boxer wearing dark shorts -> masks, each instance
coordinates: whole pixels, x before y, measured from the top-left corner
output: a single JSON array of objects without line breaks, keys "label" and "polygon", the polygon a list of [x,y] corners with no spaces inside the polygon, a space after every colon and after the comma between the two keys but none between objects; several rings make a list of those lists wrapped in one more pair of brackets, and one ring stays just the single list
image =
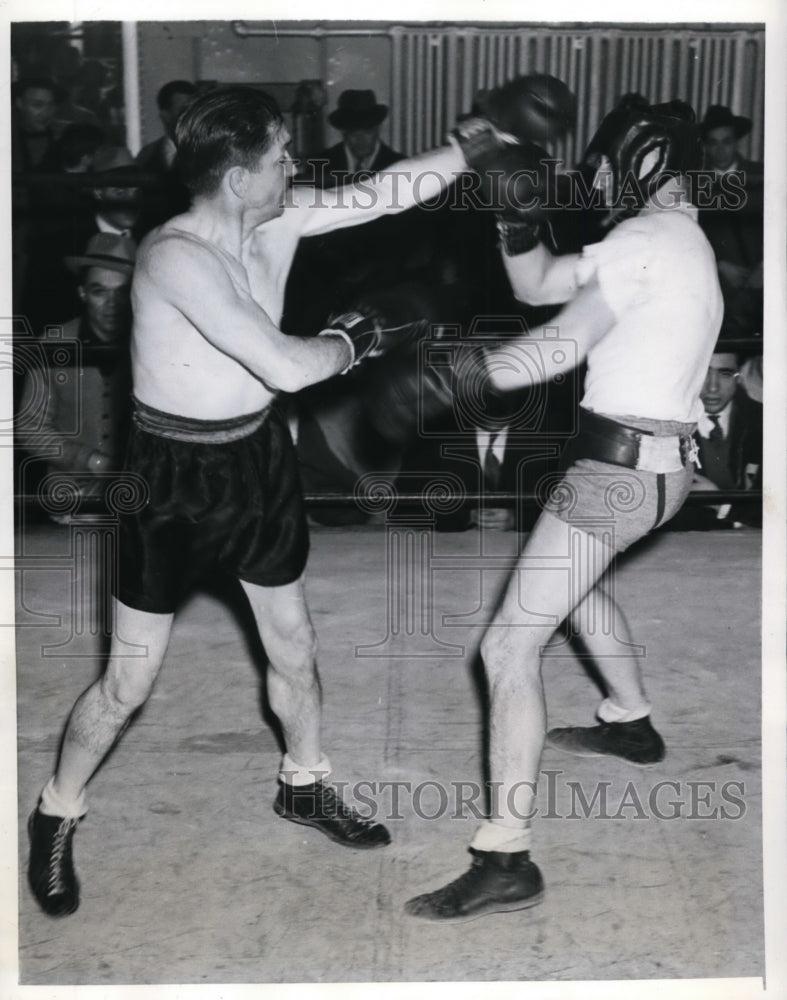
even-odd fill
[{"label": "boxer wearing dark shorts", "polygon": [[121,517],[119,539],[119,579],[116,597],[131,608],[159,614],[171,613],[195,584],[215,567],[261,588],[279,586],[298,580],[306,565],[309,542],[295,451],[288,426],[276,403],[258,413],[222,421],[204,421],[167,414],[136,401],[126,466],[147,483],[148,497],[143,509]]},{"label": "boxer wearing dark shorts", "polygon": [[[80,889],[71,854],[74,832],[87,811],[87,783],[151,692],[166,655],[176,606],[201,575],[219,568],[236,576],[247,599],[268,661],[265,676],[268,701],[279,722],[285,746],[273,809],[282,818],[316,829],[347,848],[378,848],[391,842],[386,828],[359,815],[329,782],[331,766],[321,744],[321,688],[316,661],[317,643],[306,600],[304,577],[308,540],[293,446],[275,399],[334,376],[405,334],[407,324],[390,329],[376,316],[352,315],[352,322],[313,338],[283,333],[280,325],[289,270],[300,239],[368,221],[436,196],[465,168],[462,154],[452,146],[404,163],[402,175],[381,175],[365,184],[363,199],[288,186],[295,167],[287,149],[290,138],[281,112],[271,97],[255,88],[228,85],[197,96],[179,118],[176,137],[180,173],[193,198],[189,210],[152,231],[140,245],[132,285],[133,326],[131,347],[134,394],[138,401],[127,463],[150,493],[143,509],[122,519],[111,645],[106,668],[78,699],[68,720],[56,768],[30,818],[29,885],[43,910],[54,917],[73,913],[79,905]],[[410,317],[410,333],[420,328],[421,314]]]}]

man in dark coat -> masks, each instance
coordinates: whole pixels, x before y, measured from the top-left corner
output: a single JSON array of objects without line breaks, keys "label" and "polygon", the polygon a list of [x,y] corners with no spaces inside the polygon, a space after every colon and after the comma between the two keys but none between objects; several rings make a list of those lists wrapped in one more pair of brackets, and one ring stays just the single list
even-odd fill
[{"label": "man in dark coat", "polygon": [[706,169],[713,172],[712,184],[700,201],[699,222],[714,251],[725,305],[725,316],[721,334],[729,338],[762,334],[763,244],[763,213],[764,169],[761,163],[744,159],[738,149],[738,142],[751,131],[752,123],[749,118],[734,115],[727,106],[715,105],[709,107],[700,126]]}]

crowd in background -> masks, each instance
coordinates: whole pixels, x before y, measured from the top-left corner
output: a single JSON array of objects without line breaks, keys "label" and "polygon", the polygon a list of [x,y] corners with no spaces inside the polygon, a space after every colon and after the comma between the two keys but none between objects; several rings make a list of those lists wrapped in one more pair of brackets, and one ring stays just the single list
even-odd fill
[{"label": "crowd in background", "polygon": [[[33,343],[41,350],[21,353],[15,376],[19,495],[38,495],[44,509],[51,475],[70,475],[84,513],[96,509],[113,474],[122,467],[124,423],[129,413],[130,290],[136,246],[147,231],[186,209],[189,195],[178,179],[174,130],[178,115],[198,89],[192,81],[171,81],[157,95],[162,134],[133,157],[123,143],[121,99],[95,66],[64,47],[56,81],[22,66],[12,92],[13,240],[13,302],[18,342]],[[417,377],[418,356],[380,358],[293,398],[292,421],[305,493],[352,493],[363,474],[379,471],[406,493],[422,491],[441,476],[468,494],[537,493],[538,482],[556,470],[561,446],[573,434],[580,373],[536,392],[484,399],[472,411],[449,408],[417,422],[397,405],[398,380]],[[548,320],[555,310],[529,307],[514,299],[498,250],[494,215],[477,209],[424,206],[361,226],[303,240],[290,274],[282,330],[311,336],[364,295],[384,289],[404,289],[423,298],[425,311],[463,338],[514,333]],[[721,338],[706,379],[698,438],[701,464],[697,489],[760,489],[762,459],[762,285],[763,167],[741,157],[736,146],[752,122],[718,105],[705,109],[700,123],[707,172],[715,189],[727,186],[731,175],[744,195],[735,209],[712,198],[699,219],[716,255],[726,310]],[[343,140],[301,164],[296,182],[334,188],[394,165],[404,154],[385,145],[379,134],[388,111],[368,89],[344,91],[328,119]],[[462,530],[475,526],[528,528],[538,510],[530,499],[516,507],[468,499],[433,515],[437,529]],[[686,508],[675,526],[695,529],[759,524],[759,503]],[[593,214],[564,213],[551,227],[555,253],[574,251],[593,239]],[[310,516],[325,524],[360,523],[368,517],[356,505],[314,505]]]}]

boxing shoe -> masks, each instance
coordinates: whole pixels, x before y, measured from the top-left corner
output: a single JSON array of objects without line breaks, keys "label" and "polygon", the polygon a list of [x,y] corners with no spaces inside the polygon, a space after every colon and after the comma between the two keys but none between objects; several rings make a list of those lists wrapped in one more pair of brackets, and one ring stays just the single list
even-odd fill
[{"label": "boxing shoe", "polygon": [[332,840],[344,846],[359,849],[369,849],[389,845],[391,839],[386,827],[361,817],[357,811],[345,805],[332,787],[319,781],[303,786],[295,786],[279,781],[279,790],[273,808],[278,815],[293,822],[318,829]]},{"label": "boxing shoe", "polygon": [[639,765],[653,764],[663,760],[666,752],[663,740],[651,725],[650,718],[646,717],[630,722],[601,722],[598,726],[557,728],[547,731],[547,743],[555,748],[580,756],[614,755]]},{"label": "boxing shoe", "polygon": [[412,916],[430,920],[453,921],[469,920],[491,913],[516,911],[532,907],[540,902],[544,894],[544,884],[539,868],[530,860],[529,851],[509,853],[481,851],[470,847],[473,859],[470,869],[441,889],[414,897],[405,904],[405,911]]},{"label": "boxing shoe", "polygon": [[29,818],[28,831],[31,845],[28,872],[28,880],[34,896],[45,913],[53,917],[65,916],[75,912],[79,905],[79,884],[74,871],[72,851],[73,837],[78,823],[77,819],[46,815],[36,808]]}]

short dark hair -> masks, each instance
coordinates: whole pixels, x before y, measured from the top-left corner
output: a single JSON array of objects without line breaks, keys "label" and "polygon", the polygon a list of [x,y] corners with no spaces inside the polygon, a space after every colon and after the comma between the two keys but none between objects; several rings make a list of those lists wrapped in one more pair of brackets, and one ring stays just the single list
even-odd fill
[{"label": "short dark hair", "polygon": [[186,80],[174,80],[168,82],[161,87],[157,94],[157,107],[161,110],[167,109],[172,98],[177,94],[182,94],[188,96],[194,96],[197,92],[197,88],[195,84]]},{"label": "short dark hair", "polygon": [[197,96],[187,107],[177,122],[175,136],[178,166],[182,180],[193,195],[211,195],[217,190],[226,171],[235,165],[251,169],[256,166],[260,158],[270,147],[276,134],[285,123],[275,99],[260,89],[239,85],[216,88]]}]

